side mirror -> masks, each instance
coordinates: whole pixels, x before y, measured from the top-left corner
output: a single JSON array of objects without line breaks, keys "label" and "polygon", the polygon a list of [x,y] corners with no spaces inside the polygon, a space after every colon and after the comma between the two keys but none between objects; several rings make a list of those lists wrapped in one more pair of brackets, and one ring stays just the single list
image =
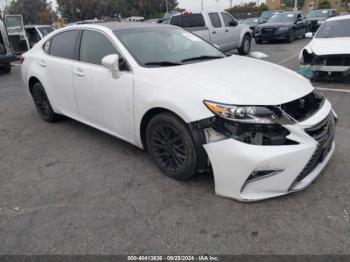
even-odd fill
[{"label": "side mirror", "polygon": [[305,37],[308,38],[313,38],[313,33],[311,32],[309,32],[305,34]]},{"label": "side mirror", "polygon": [[111,71],[114,78],[118,78],[119,66],[119,56],[116,54],[111,54],[113,55],[108,55],[103,58],[102,61],[102,65]]},{"label": "side mirror", "polygon": [[234,21],[229,22],[229,26],[234,27],[238,25],[238,23],[235,19]]}]

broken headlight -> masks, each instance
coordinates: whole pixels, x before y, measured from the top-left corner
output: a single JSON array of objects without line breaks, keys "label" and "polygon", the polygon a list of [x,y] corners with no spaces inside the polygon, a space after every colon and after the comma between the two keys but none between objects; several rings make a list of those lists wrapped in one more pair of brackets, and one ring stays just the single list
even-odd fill
[{"label": "broken headlight", "polygon": [[253,124],[276,124],[274,123],[283,124],[294,124],[295,122],[286,115],[283,112],[280,108],[273,106],[246,106],[230,105],[209,101],[204,101],[204,103],[211,112],[220,117],[228,120],[240,123]]}]

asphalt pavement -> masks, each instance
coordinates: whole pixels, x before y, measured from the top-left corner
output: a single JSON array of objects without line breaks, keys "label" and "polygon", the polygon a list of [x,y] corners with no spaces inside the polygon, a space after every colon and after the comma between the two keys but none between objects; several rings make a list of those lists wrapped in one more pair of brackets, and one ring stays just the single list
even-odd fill
[{"label": "asphalt pavement", "polygon": [[[0,254],[350,254],[350,109],[350,93],[344,92],[350,89],[349,85],[338,83],[312,83],[316,86],[329,89],[321,91],[332,101],[339,118],[336,136],[337,147],[334,156],[321,176],[305,191],[271,200],[249,204],[223,198],[215,195],[212,174],[202,174],[187,182],[174,181],[161,174],[146,153],[120,140],[72,120],[66,119],[54,124],[47,124],[40,120],[31,102],[24,92],[20,77],[20,69],[17,65],[10,75],[0,75]],[[297,54],[308,40],[299,40],[292,44],[277,43],[273,44],[253,45],[253,50],[265,53],[270,56],[265,59],[294,70],[298,69]]]}]

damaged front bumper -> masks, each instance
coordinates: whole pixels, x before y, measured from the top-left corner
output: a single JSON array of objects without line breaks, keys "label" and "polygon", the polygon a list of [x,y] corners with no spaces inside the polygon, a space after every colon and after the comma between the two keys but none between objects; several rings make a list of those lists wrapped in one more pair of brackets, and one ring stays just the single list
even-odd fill
[{"label": "damaged front bumper", "polygon": [[318,112],[306,120],[293,125],[284,126],[290,133],[288,139],[297,143],[293,144],[276,146],[265,146],[248,144],[223,135],[210,128],[205,130],[207,141],[204,147],[208,155],[213,169],[215,184],[215,191],[217,195],[235,199],[241,201],[257,201],[275,197],[299,191],[310,185],[313,180],[317,178],[330,159],[334,151],[334,134],[336,117],[331,107],[331,104],[326,100]]},{"label": "damaged front bumper", "polygon": [[340,73],[346,76],[350,76],[350,54],[328,55],[317,55],[313,53],[310,54],[308,51],[304,50],[301,55],[299,59],[302,65],[309,67],[312,71],[317,72]]}]

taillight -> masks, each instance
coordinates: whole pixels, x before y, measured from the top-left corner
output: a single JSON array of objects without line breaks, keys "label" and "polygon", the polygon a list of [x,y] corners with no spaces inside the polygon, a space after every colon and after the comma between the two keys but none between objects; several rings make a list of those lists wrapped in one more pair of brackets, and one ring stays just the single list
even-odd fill
[{"label": "taillight", "polygon": [[23,55],[21,55],[20,58],[20,62],[22,65],[25,59]]}]

